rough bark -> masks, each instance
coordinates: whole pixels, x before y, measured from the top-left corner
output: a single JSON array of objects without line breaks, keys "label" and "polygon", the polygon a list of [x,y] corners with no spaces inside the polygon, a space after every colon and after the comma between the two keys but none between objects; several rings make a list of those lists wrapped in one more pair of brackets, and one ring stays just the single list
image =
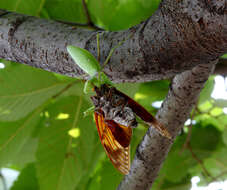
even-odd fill
[{"label": "rough bark", "polygon": [[[196,102],[200,92],[209,76],[213,72],[214,66],[214,62],[208,64],[198,65],[190,71],[186,71],[181,74],[176,75],[172,81],[168,94],[159,111],[156,117],[158,118],[160,122],[164,124],[171,134],[174,140],[176,136],[180,133],[183,127],[185,122],[189,115],[193,107]],[[163,162],[173,142],[162,136],[153,128],[149,128],[141,143],[137,148],[136,154],[131,167],[130,172],[123,180],[119,186],[117,190],[149,190],[152,184],[157,176]]]},{"label": "rough bark", "polygon": [[[207,63],[216,59],[227,51],[227,31],[226,8],[225,0],[216,1],[198,0],[174,0],[164,0],[157,11],[146,21],[126,31],[118,32],[104,32],[101,36],[101,62],[103,63],[111,48],[123,39],[127,39],[124,44],[117,49],[111,59],[109,64],[105,67],[105,71],[110,78],[115,82],[140,82],[168,78],[172,77],[176,74],[189,69],[201,63]],[[76,45],[87,49],[97,56],[96,37],[96,32],[79,28],[75,28],[53,21],[40,19],[23,15],[15,14],[6,14],[0,18],[0,57],[5,59],[19,62],[61,74],[75,77],[83,74],[81,70],[75,65],[66,51],[66,45]]]}]

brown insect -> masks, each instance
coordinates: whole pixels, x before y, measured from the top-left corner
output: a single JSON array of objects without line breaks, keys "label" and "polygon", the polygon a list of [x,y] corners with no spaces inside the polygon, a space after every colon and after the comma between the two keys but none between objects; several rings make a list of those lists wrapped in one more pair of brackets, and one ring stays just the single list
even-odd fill
[{"label": "brown insect", "polygon": [[95,106],[95,110],[94,115],[97,128],[101,142],[104,148],[106,153],[110,159],[113,165],[123,174],[128,174],[130,167],[130,142],[132,134],[132,128],[137,127],[136,115],[138,116],[150,126],[151,125],[155,127],[162,135],[170,139],[171,139],[171,135],[169,133],[160,122],[156,119],[144,108],[139,104],[129,97],[115,88],[110,86],[106,84],[102,84],[100,88],[94,87],[95,93],[96,91],[96,96],[92,96],[91,99]]}]

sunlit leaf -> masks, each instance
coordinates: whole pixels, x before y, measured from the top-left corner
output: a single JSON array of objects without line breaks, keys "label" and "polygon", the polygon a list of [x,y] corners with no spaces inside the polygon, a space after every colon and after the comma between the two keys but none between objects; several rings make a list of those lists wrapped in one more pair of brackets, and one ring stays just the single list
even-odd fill
[{"label": "sunlit leaf", "polygon": [[40,118],[39,113],[40,115],[41,109],[37,109],[32,113],[24,119],[16,122],[1,122],[0,125],[0,166],[2,166],[8,164],[14,164],[16,163],[22,165],[27,162],[35,161],[34,160],[34,154],[37,146],[37,142],[32,137],[32,135],[35,130],[35,128]]},{"label": "sunlit leaf", "polygon": [[199,104],[203,103],[211,98],[211,94],[213,90],[214,86],[214,76],[211,76],[205,84],[205,85],[200,94],[199,100]]},{"label": "sunlit leaf", "polygon": [[39,187],[36,175],[36,171],[34,163],[30,163],[32,164],[29,164],[21,171],[19,176],[17,180],[15,181],[13,185],[10,189],[11,190],[39,190]]},{"label": "sunlit leaf", "polygon": [[47,100],[59,92],[72,82],[59,80],[52,73],[40,70],[41,69],[35,69],[31,67],[19,64],[11,64],[6,66],[6,68],[0,70],[0,90],[1,88],[0,95],[0,121],[14,121],[24,117],[31,112],[36,108],[41,105]]},{"label": "sunlit leaf", "polygon": [[122,1],[112,0],[107,0],[109,1],[103,0],[99,1],[93,0],[89,0],[88,3],[88,8],[94,22],[101,27],[102,27],[108,30],[119,30],[126,29],[134,25],[138,24],[143,20],[147,19],[158,7],[160,1],[158,0],[126,0]]},{"label": "sunlit leaf", "polygon": [[[52,189],[61,190],[67,189],[65,190],[75,189],[84,176],[89,176],[89,174],[94,168],[95,164],[98,160],[99,156],[99,149],[96,148],[97,140],[96,135],[96,129],[92,117],[83,118],[83,110],[86,110],[89,105],[82,97],[71,96],[73,97],[63,98],[58,102],[50,106],[47,110],[50,116],[50,117],[43,121],[42,126],[41,134],[39,137],[39,143],[37,155],[38,162],[36,163],[38,179],[41,189],[46,190]],[[57,119],[56,117],[61,112],[69,114],[69,118],[62,120]],[[76,128],[80,130],[80,135],[75,138],[68,133]]]}]

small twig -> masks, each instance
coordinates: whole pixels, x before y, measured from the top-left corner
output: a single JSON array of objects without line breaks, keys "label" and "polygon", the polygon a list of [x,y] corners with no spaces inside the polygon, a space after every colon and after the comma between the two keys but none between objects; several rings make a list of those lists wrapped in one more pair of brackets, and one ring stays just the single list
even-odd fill
[{"label": "small twig", "polygon": [[87,20],[87,25],[97,30],[100,30],[100,28],[95,25],[94,24],[91,19],[88,8],[87,9],[87,5],[85,1],[86,0],[82,0],[82,2],[85,13]]},{"label": "small twig", "polygon": [[3,186],[3,190],[7,190],[7,187],[5,178],[2,173],[0,169],[0,177],[2,181]]},{"label": "small twig", "polygon": [[215,180],[215,179],[209,172],[204,165],[202,159],[201,161],[195,153],[194,153],[190,144],[191,137],[192,133],[192,129],[193,123],[192,124],[195,114],[195,113],[199,111],[197,105],[198,101],[195,106],[195,108],[190,117],[191,121],[190,120],[190,125],[188,127],[188,134],[186,138],[186,140],[183,146],[181,151],[180,152],[181,154],[183,150],[187,148],[191,153],[192,157],[200,164],[205,174],[213,180]]},{"label": "small twig", "polygon": [[122,40],[123,41],[118,42],[117,45],[112,48],[111,49],[102,67],[103,70],[104,68],[108,63],[111,57],[115,50],[119,47],[127,40],[131,38],[134,34],[133,32],[132,34],[130,34],[127,38]]},{"label": "small twig", "polygon": [[97,59],[99,63],[100,61],[100,41],[99,34],[98,32],[96,38],[97,36]]},{"label": "small twig", "polygon": [[93,24],[91,20],[91,18],[88,10],[87,5],[85,1],[86,0],[82,0],[83,7],[86,15],[88,25],[89,24]]},{"label": "small twig", "polygon": [[205,174],[213,180],[215,181],[215,179],[209,172],[204,165],[202,160],[198,158],[198,156],[194,153],[190,144],[190,142],[187,146],[188,150],[190,151],[192,156],[201,166]]},{"label": "small twig", "polygon": [[192,113],[190,117],[190,125],[188,127],[188,134],[186,138],[186,140],[183,146],[181,151],[180,152],[181,154],[183,150],[187,148],[191,153],[192,157],[200,164],[205,174],[213,180],[215,180],[215,179],[209,172],[204,165],[202,160],[199,159],[197,155],[193,152],[190,142],[192,133],[193,120],[196,113],[196,112],[200,112],[197,106],[198,102],[197,102],[195,106],[195,108]]},{"label": "small twig", "polygon": [[6,15],[10,13],[11,12],[9,12],[5,10],[0,9],[0,17]]},{"label": "small twig", "polygon": [[74,86],[72,85],[76,83],[74,82],[73,82],[69,84],[59,92],[51,97],[54,99],[55,99],[66,91],[71,87]]},{"label": "small twig", "polygon": [[222,172],[218,175],[213,178],[215,179],[210,180],[209,183],[215,182],[216,181],[221,177],[226,174],[227,174],[227,170],[226,170]]}]

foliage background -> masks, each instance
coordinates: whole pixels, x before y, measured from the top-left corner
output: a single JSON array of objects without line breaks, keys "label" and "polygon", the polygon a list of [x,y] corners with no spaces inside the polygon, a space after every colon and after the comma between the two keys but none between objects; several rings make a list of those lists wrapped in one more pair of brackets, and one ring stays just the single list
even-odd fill
[{"label": "foliage background", "polygon": [[[100,142],[92,116],[84,118],[82,113],[92,105],[88,97],[82,93],[83,83],[79,80],[44,71],[20,64],[0,60],[6,67],[0,70],[0,167],[12,168],[20,171],[20,175],[13,185],[11,190],[48,190],[52,189],[61,190],[93,190],[116,189],[123,176],[116,171],[106,157]],[[199,176],[201,180],[200,184],[205,184],[214,181],[222,180],[227,178],[227,117],[222,108],[227,106],[227,100],[220,99],[216,100],[210,96],[214,86],[214,79],[212,75],[201,94],[196,107],[191,114],[191,124],[185,127],[174,144],[152,189],[163,190],[188,190],[192,186],[190,181],[193,176]],[[87,4],[93,23],[107,30],[119,30],[126,29],[148,18],[158,8],[159,0],[88,0]],[[87,23],[81,0],[0,0],[0,8],[25,14],[51,19],[82,23]],[[139,84],[121,84],[115,85],[122,91],[134,98],[151,112],[155,114],[157,110],[151,103],[163,100],[167,93],[169,86],[168,80]],[[136,147],[147,130],[140,126],[134,130],[131,149],[133,159]],[[191,133],[190,148],[183,146],[189,137]]]}]

